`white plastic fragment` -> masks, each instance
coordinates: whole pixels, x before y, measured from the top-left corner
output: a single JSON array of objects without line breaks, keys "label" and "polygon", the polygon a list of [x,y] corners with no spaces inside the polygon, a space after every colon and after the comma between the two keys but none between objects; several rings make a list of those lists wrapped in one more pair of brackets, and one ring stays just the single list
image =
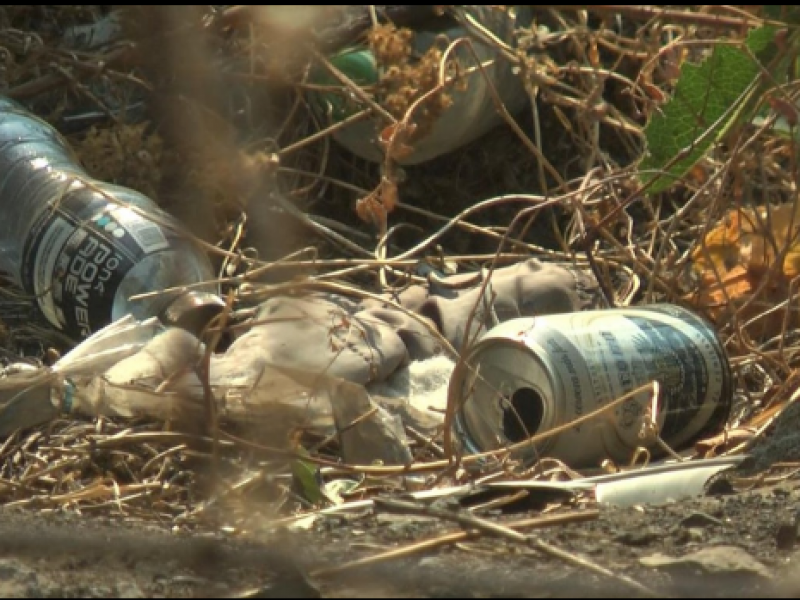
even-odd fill
[{"label": "white plastic fragment", "polygon": [[724,470],[736,467],[746,459],[747,455],[739,455],[675,463],[666,463],[626,472],[586,478],[585,482],[596,484],[596,497],[599,503],[620,506],[631,506],[641,504],[663,504],[695,497],[702,495],[709,480],[715,475]]}]

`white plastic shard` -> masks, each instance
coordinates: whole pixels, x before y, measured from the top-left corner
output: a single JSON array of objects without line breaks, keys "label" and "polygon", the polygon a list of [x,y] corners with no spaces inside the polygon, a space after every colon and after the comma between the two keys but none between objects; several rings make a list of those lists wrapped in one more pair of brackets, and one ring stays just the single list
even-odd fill
[{"label": "white plastic shard", "polygon": [[129,315],[103,328],[79,344],[54,364],[52,370],[66,377],[90,374],[101,374],[122,360],[136,353],[164,329],[156,318],[139,321]]},{"label": "white plastic shard", "polygon": [[701,496],[712,477],[725,470],[737,467],[746,459],[747,454],[690,461],[665,463],[625,472],[587,478],[583,480],[596,485],[596,498],[600,503],[618,506],[631,506],[641,504],[664,504]]}]

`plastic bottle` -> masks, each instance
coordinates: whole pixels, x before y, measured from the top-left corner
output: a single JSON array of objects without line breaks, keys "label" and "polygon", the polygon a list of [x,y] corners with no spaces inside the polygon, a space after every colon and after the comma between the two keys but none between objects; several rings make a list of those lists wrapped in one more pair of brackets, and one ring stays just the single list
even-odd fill
[{"label": "plastic bottle", "polygon": [[182,234],[177,222],[163,211],[149,198],[134,190],[93,179],[82,167],[66,140],[51,126],[12,100],[0,96],[0,270],[27,293],[33,295],[47,320],[72,338],[80,339],[130,313],[138,319],[165,314],[179,299],[181,306],[204,310],[220,304],[209,288],[158,295],[144,300],[130,301],[134,295],[211,280],[214,276],[208,257]]},{"label": "plastic bottle", "polygon": [[[497,92],[510,114],[517,114],[530,99],[513,64],[501,57],[495,44],[472,38],[472,50],[465,45],[460,46],[452,54],[464,70],[473,69],[465,78],[466,89],[460,89],[450,86],[447,93],[452,102],[435,120],[429,131],[409,144],[411,151],[396,160],[403,165],[420,164],[453,151],[475,140],[503,122],[503,118],[496,108],[493,91]],[[532,16],[529,7],[518,6],[505,10],[492,6],[454,6],[453,11],[468,15],[480,23],[493,35],[508,43],[513,43],[515,28],[530,23]],[[359,157],[381,163],[386,157],[377,140],[387,123],[377,116],[337,128],[332,138]],[[384,73],[369,47],[355,46],[343,50],[330,57],[331,63],[366,91],[372,93]],[[339,93],[314,91],[309,96],[323,123],[334,125],[353,115],[363,107]],[[444,48],[443,40],[451,41],[469,36],[470,31],[456,24],[441,30],[415,26],[411,44],[414,55],[424,55],[434,44]],[[312,83],[328,86],[340,86],[339,81],[321,67],[311,72]],[[476,69],[476,57],[485,64],[483,71]]]}]

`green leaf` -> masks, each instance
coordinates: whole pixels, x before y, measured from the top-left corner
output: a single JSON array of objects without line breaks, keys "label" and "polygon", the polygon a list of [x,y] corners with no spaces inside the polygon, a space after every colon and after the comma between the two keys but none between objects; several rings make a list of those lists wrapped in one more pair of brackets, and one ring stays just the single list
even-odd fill
[{"label": "green leaf", "polygon": [[[751,87],[762,74],[761,65],[767,66],[776,57],[778,50],[775,39],[778,28],[765,26],[751,31],[746,40],[746,49],[736,45],[720,44],[715,46],[710,57],[700,64],[684,63],[673,96],[662,108],[660,112],[654,113],[645,129],[647,151],[639,165],[641,171],[665,171],[670,175],[662,175],[650,188],[650,192],[657,193],[668,188],[702,158],[724,133],[741,120],[752,118],[751,112],[763,86]],[[784,79],[787,66],[785,62],[769,71],[778,82]],[[640,176],[644,182],[653,178],[653,172],[645,172]]]},{"label": "green leaf", "polygon": [[291,468],[294,481],[301,495],[308,501],[314,505],[320,505],[325,499],[321,484],[317,467],[311,463],[299,459],[292,462]]}]

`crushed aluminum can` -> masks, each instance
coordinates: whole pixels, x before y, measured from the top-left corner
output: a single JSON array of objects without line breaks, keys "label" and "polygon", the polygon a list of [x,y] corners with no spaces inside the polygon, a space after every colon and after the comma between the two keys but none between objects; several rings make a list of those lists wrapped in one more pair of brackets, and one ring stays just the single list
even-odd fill
[{"label": "crushed aluminum can", "polygon": [[[660,389],[656,422],[661,439],[674,449],[680,449],[706,434],[718,432],[726,423],[732,405],[732,378],[727,356],[715,333],[704,319],[681,307],[666,304],[644,307],[586,311],[509,320],[492,329],[469,350],[450,378],[450,395],[460,401],[455,427],[459,438],[470,453],[502,449],[532,436],[570,423],[597,410],[650,381],[659,381]],[[654,457],[662,453],[656,443],[640,437],[644,418],[653,395],[647,390],[592,419],[518,451],[514,456],[530,463],[543,456],[557,458],[574,467],[598,466],[602,460],[630,461],[638,447],[646,447]]]}]

